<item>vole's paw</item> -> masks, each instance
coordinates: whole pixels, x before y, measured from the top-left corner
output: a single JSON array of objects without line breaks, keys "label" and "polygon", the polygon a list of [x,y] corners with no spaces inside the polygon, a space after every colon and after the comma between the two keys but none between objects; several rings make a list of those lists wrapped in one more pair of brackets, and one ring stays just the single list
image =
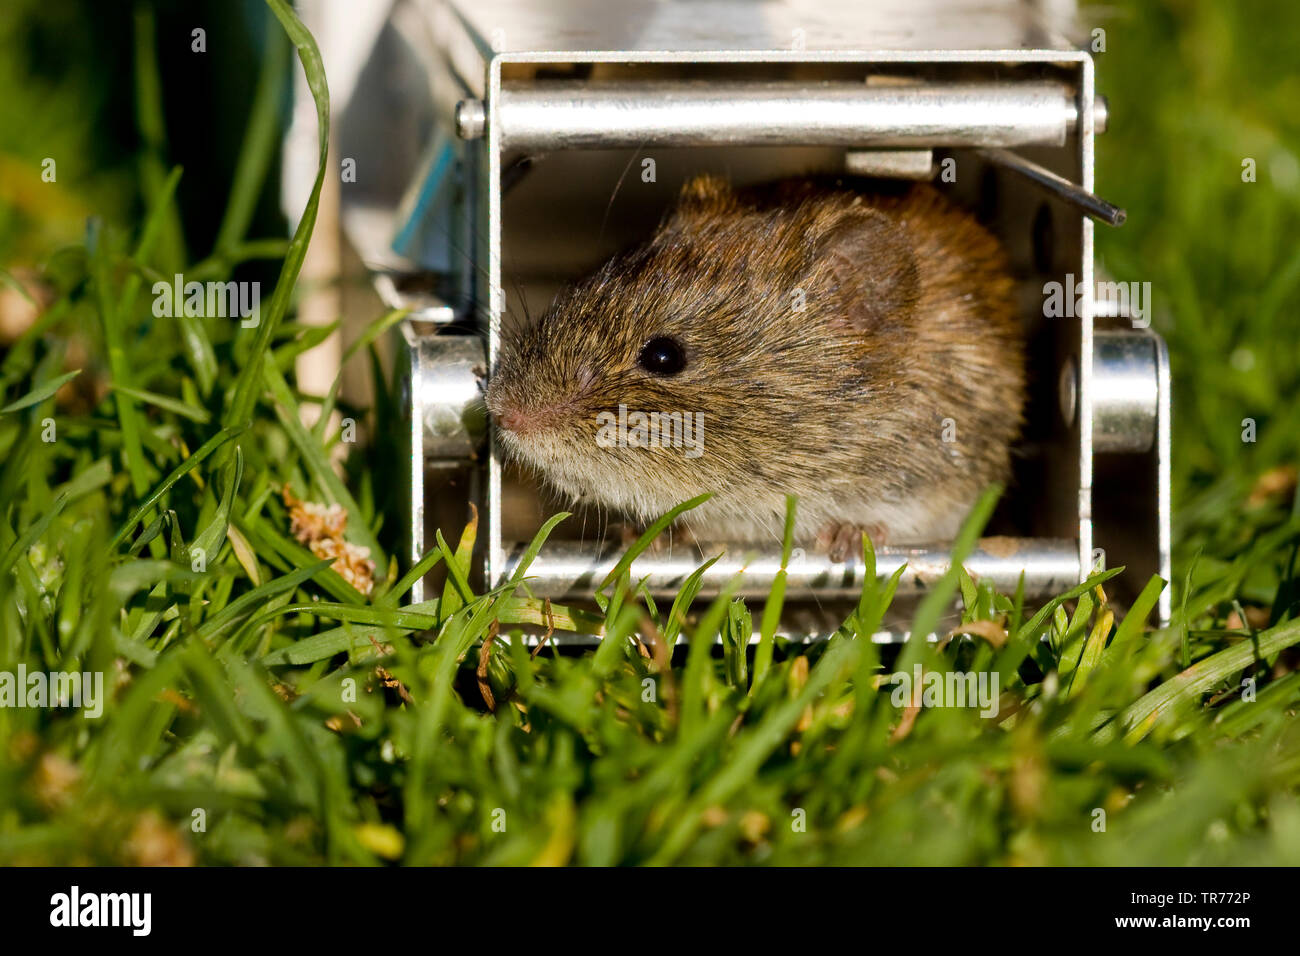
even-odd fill
[{"label": "vole's paw", "polygon": [[862,550],[862,535],[866,532],[875,547],[883,546],[887,539],[887,529],[880,523],[862,524],[843,522],[828,522],[822,526],[817,535],[816,542],[818,549],[828,554],[832,561],[843,562],[851,556],[860,555]]}]

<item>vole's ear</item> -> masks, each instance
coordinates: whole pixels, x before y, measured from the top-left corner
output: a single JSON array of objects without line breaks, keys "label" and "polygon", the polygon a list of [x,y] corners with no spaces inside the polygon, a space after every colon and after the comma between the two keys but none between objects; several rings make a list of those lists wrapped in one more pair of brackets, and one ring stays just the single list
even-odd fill
[{"label": "vole's ear", "polygon": [[731,207],[735,201],[735,194],[728,182],[720,176],[706,173],[694,177],[684,183],[670,217],[679,221],[688,220],[707,215],[715,215]]},{"label": "vole's ear", "polygon": [[817,240],[817,261],[823,263],[842,303],[844,323],[853,331],[864,332],[908,319],[915,311],[920,295],[920,276],[915,244],[905,228],[880,211],[868,207],[834,225]]}]

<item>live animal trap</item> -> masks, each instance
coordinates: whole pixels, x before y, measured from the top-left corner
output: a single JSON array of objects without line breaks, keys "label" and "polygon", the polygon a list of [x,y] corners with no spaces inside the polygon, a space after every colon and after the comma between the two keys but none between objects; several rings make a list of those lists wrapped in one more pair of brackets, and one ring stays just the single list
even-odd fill
[{"label": "live animal trap", "polygon": [[[1094,136],[1105,129],[1106,105],[1095,95],[1093,57],[1068,41],[1070,3],[1051,2],[904,0],[614,3],[606,0],[397,0],[339,124],[339,151],[380,174],[343,193],[344,228],[388,303],[413,310],[400,331],[408,363],[410,556],[422,554],[435,527],[454,532],[474,501],[480,510],[481,576],[492,585],[506,579],[544,517],[563,506],[501,462],[483,404],[483,381],[496,359],[503,315],[541,312],[559,288],[650,233],[686,179],[701,172],[722,173],[738,186],[813,172],[928,180],[979,216],[1007,248],[1018,284],[1028,355],[1027,426],[1015,454],[1015,474],[989,534],[966,568],[1002,590],[1040,599],[1068,590],[1100,562],[1128,565],[1127,586],[1138,587],[1154,572],[1169,578],[1169,378],[1164,343],[1113,302],[1094,296],[1093,218],[1119,222],[1123,213],[1093,196]],[[765,596],[780,563],[779,543],[720,542],[716,548],[681,546],[642,555],[631,570],[656,596],[674,594],[704,556],[725,552],[704,576],[705,594],[745,567],[743,595]],[[529,570],[533,594],[562,600],[587,596],[623,552],[622,540],[600,541],[601,515],[577,515],[561,526]],[[816,636],[861,589],[861,558],[838,561],[809,549],[788,568],[786,633]],[[905,565],[897,618],[881,638],[900,636],[913,602],[948,564],[947,542],[927,547],[878,549],[879,572]]]}]

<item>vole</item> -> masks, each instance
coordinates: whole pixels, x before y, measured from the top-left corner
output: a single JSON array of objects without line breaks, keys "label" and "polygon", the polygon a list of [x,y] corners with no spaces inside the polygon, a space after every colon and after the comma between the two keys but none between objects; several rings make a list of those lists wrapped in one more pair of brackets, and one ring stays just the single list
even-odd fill
[{"label": "vole", "polygon": [[[862,529],[879,545],[951,540],[977,495],[990,483],[1007,478],[1010,448],[1021,427],[1025,375],[1022,338],[1012,299],[1013,282],[1002,246],[974,218],[927,184],[887,190],[847,180],[792,179],[739,190],[708,174],[689,180],[653,235],[562,292],[534,324],[505,330],[487,394],[504,453],[533,468],[563,496],[600,504],[641,524],[706,491],[714,497],[682,518],[695,538],[768,543],[782,534],[787,493],[798,496],[796,538],[842,557],[859,550]],[[621,443],[609,441],[610,429],[646,421],[637,412],[693,423],[697,449],[641,428]]]}]

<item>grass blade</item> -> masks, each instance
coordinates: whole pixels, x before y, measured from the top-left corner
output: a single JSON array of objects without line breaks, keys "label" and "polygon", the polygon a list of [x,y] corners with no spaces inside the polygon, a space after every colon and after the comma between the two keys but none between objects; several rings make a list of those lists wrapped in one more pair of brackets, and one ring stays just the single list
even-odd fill
[{"label": "grass blade", "polygon": [[246,429],[245,428],[224,428],[213,436],[168,475],[141,503],[114,536],[109,545],[110,549],[116,547],[157,502],[185,475],[194,470],[205,458],[222,445],[235,438]]},{"label": "grass blade", "polygon": [[[300,273],[318,213],[321,192],[327,168],[330,114],[330,104],[325,71],[317,45],[311,35],[285,0],[267,0],[268,5],[285,30],[297,51],[317,110],[319,161],[317,174],[302,216],[295,230],[270,302],[265,314],[261,316],[250,353],[235,385],[235,392],[224,419],[228,427],[244,424],[250,420],[263,374],[263,364],[273,334],[287,312],[294,287]],[[375,544],[371,553],[376,556],[383,554]]]},{"label": "grass blade", "polygon": [[65,384],[82,373],[79,369],[59,376],[38,386],[30,392],[0,409],[0,414],[7,414],[39,404],[52,396]]},{"label": "grass blade", "polygon": [[613,582],[620,579],[627,571],[638,556],[680,515],[699,506],[712,496],[707,493],[691,499],[677,506],[652,523],[648,528],[627,551],[596,589],[601,592]]}]

